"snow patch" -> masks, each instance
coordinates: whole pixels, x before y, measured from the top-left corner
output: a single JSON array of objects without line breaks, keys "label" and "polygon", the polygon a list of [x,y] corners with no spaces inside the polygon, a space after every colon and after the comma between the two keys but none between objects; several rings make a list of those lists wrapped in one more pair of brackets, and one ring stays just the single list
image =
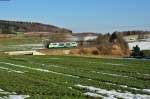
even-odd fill
[{"label": "snow patch", "polygon": [[0,92],[5,90],[1,89],[0,88]]},{"label": "snow patch", "polygon": [[56,65],[48,65],[52,67],[63,68],[67,68],[65,67],[64,67]]},{"label": "snow patch", "polygon": [[19,67],[29,69],[43,72],[47,72],[60,75],[72,77],[77,78],[81,78],[78,76],[76,76],[68,74],[61,73],[57,72],[44,69],[38,68],[34,68],[22,65],[12,64],[13,63],[0,62],[0,63],[7,64],[7,65]]},{"label": "snow patch", "polygon": [[98,72],[104,75],[108,75],[118,77],[130,78],[134,78],[132,77],[127,76],[116,74],[112,74],[110,73]]},{"label": "snow patch", "polygon": [[70,89],[74,89],[72,87],[68,87]]},{"label": "snow patch", "polygon": [[1,92],[0,93],[1,94],[5,94],[3,95],[11,94],[8,92],[3,91]]},{"label": "snow patch", "polygon": [[[111,63],[105,63],[101,62],[101,65],[102,64],[110,65],[117,66],[126,66],[123,64]],[[88,62],[91,63],[100,63],[100,62]],[[123,58],[122,58],[120,59],[125,59]]]},{"label": "snow patch", "polygon": [[119,98],[128,99],[150,99],[150,95],[145,95],[137,94],[133,94],[130,92],[126,92],[124,93],[118,92],[114,90],[110,90],[102,89],[91,86],[84,86],[79,84],[74,86],[82,88],[89,90],[87,91],[94,92],[96,94],[102,94],[107,95],[107,98],[110,99],[115,99]]},{"label": "snow patch", "polygon": [[49,58],[47,59],[55,60],[59,60],[61,58]]},{"label": "snow patch", "polygon": [[146,92],[150,93],[150,89],[143,89],[144,92]]},{"label": "snow patch", "polygon": [[133,77],[123,75],[115,74],[102,72],[91,71],[91,72],[100,74],[113,76],[118,77],[131,78],[135,78]]},{"label": "snow patch", "polygon": [[60,75],[72,77],[77,78],[81,78],[78,76],[76,76],[68,74],[59,73],[59,72],[50,71],[48,72]]},{"label": "snow patch", "polygon": [[138,75],[149,76],[150,76],[150,74],[149,74],[137,73]]},{"label": "snow patch", "polygon": [[104,97],[100,95],[95,93],[90,92],[86,92],[85,94],[84,92],[84,95],[92,97]]},{"label": "snow patch", "polygon": [[0,89],[0,94],[8,95],[11,94],[17,94],[14,92],[10,93],[10,92],[5,91],[2,89]]},{"label": "snow patch", "polygon": [[51,67],[62,68],[67,68],[65,67],[52,64],[50,65],[44,64],[40,64],[43,66]]},{"label": "snow patch", "polygon": [[148,42],[141,41],[143,42],[134,42],[128,43],[130,51],[131,49],[132,51],[133,47],[135,47],[137,44],[139,46],[141,50],[150,50],[150,42],[146,41]]},{"label": "snow patch", "polygon": [[65,68],[67,67],[59,66],[54,64],[50,64],[49,66],[49,64],[39,63],[31,62],[32,64],[43,65],[41,66],[52,67],[61,68]]},{"label": "snow patch", "polygon": [[[137,88],[129,87],[126,85],[120,85],[112,83],[106,82],[105,84],[117,86],[124,88],[128,88],[129,89],[138,91],[142,91],[142,90]],[[144,91],[143,90],[143,92],[144,92]]]},{"label": "snow patch", "polygon": [[4,96],[0,97],[0,99],[24,99],[30,97],[29,95],[17,95],[17,93],[15,92],[9,92],[5,91],[2,89],[0,89],[0,94],[7,95],[9,96]]},{"label": "snow patch", "polygon": [[2,67],[0,67],[0,69],[7,70],[9,72],[22,73],[23,73],[25,72],[14,70],[8,68]]},{"label": "snow patch", "polygon": [[119,66],[126,66],[124,64],[120,64],[110,63],[103,63],[107,65]]},{"label": "snow patch", "polygon": [[31,96],[27,95],[11,95],[7,98],[10,99],[22,99],[29,98]]}]

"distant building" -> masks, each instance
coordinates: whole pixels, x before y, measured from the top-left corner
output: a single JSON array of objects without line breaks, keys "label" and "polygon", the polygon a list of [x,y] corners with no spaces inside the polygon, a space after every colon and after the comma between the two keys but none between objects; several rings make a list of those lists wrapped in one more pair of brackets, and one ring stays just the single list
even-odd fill
[{"label": "distant building", "polygon": [[127,42],[134,42],[138,40],[138,35],[131,35],[129,36],[124,36],[124,40]]},{"label": "distant building", "polygon": [[98,38],[98,36],[88,36],[84,37],[84,39],[85,41],[94,40]]},{"label": "distant building", "polygon": [[71,41],[85,41],[94,40],[98,38],[98,35],[94,33],[75,33],[72,35],[73,36],[68,39]]}]

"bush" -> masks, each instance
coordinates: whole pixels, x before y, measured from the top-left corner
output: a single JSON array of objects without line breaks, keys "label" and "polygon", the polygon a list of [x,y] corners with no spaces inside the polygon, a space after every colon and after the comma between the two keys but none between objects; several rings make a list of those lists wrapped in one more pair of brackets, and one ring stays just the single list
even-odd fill
[{"label": "bush", "polygon": [[99,51],[97,50],[92,50],[92,54],[95,55],[99,55]]},{"label": "bush", "polygon": [[99,50],[100,54],[107,55],[111,55],[111,46],[107,45],[101,45],[96,48]]}]

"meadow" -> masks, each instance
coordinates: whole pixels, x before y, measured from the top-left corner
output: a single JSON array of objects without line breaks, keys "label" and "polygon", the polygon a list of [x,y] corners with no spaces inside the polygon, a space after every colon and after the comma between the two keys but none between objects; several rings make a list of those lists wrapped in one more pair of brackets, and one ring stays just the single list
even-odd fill
[{"label": "meadow", "polygon": [[0,99],[6,99],[15,96],[24,95],[24,97],[29,97],[26,99],[94,99],[123,99],[150,99],[150,60],[126,59],[112,59],[96,58],[65,56],[1,56],[0,59]]},{"label": "meadow", "polygon": [[[44,46],[44,39],[39,37],[17,37],[15,38],[1,38],[0,41],[0,51],[20,51],[33,50],[37,48],[40,48]],[[38,45],[41,44],[41,46]]]}]

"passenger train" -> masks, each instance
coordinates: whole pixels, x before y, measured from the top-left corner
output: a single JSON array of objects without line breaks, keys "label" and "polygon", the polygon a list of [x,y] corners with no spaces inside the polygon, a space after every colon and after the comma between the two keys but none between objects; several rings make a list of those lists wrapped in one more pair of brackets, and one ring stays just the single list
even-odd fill
[{"label": "passenger train", "polygon": [[76,42],[50,42],[48,46],[48,48],[71,48],[78,47],[78,43]]}]

